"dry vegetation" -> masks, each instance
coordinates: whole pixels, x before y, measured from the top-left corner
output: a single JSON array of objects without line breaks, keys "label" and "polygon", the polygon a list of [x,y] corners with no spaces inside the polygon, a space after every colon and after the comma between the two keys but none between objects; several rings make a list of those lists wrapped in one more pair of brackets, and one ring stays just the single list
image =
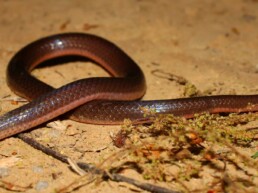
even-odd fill
[{"label": "dry vegetation", "polygon": [[[121,171],[127,169],[132,169],[136,170],[142,175],[144,179],[169,182],[171,187],[176,187],[180,190],[188,192],[248,192],[255,191],[258,181],[258,165],[256,164],[257,152],[257,128],[253,125],[258,118],[258,114],[248,114],[224,116],[203,114],[204,115],[198,115],[193,119],[188,120],[170,115],[164,116],[157,116],[153,124],[146,126],[132,126],[129,120],[123,127],[117,138],[119,140],[126,137],[125,146],[121,151],[107,160],[111,171]],[[202,187],[192,187],[192,184],[198,180],[202,181]],[[250,172],[255,168],[256,172]],[[247,153],[242,153],[244,149]]]}]

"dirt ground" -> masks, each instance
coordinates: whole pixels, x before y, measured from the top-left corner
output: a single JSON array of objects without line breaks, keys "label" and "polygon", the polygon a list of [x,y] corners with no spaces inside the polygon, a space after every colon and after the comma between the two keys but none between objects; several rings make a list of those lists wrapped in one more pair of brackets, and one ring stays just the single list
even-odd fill
[{"label": "dirt ground", "polygon": [[[252,0],[210,0],[206,1],[190,0],[112,0],[108,1],[102,0],[76,0],[72,1],[66,0],[48,1],[38,0],[12,1],[0,0],[0,83],[1,115],[25,103],[13,104],[8,99],[17,97],[6,85],[5,72],[9,61],[14,54],[25,45],[38,38],[53,34],[67,32],[83,32],[99,35],[115,43],[133,58],[143,70],[146,76],[148,89],[144,99],[160,99],[177,98],[183,96],[183,88],[174,82],[153,75],[153,70],[160,70],[184,77],[202,91],[211,90],[211,94],[253,94],[258,93],[258,1]],[[70,170],[68,166],[34,149],[15,137],[11,137],[0,142],[0,171],[2,180],[22,186],[33,185],[27,192],[52,192],[56,189],[61,188],[79,178],[79,176]],[[32,132],[36,139],[64,153],[75,160],[98,164],[108,155],[118,149],[112,145],[110,134],[118,131],[121,126],[103,126],[77,123],[69,120],[61,120],[62,125],[69,125],[69,129],[42,127]],[[109,76],[99,67],[90,63],[77,62],[72,64],[65,64],[37,69],[32,73],[40,79],[56,87],[81,78],[99,76]],[[106,192],[136,192],[141,190],[123,183],[117,183],[108,181],[83,187],[73,192]],[[0,192],[11,192],[1,187]]]}]

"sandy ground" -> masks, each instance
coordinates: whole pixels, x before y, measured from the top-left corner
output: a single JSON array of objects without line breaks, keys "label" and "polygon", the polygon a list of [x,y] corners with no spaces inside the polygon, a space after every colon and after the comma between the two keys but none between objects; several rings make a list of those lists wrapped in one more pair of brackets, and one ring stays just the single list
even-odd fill
[{"label": "sandy ground", "polygon": [[[0,84],[1,114],[19,106],[3,99],[7,96],[16,97],[6,85],[5,74],[9,59],[22,47],[35,39],[52,34],[67,32],[84,32],[99,35],[117,44],[129,54],[142,68],[147,78],[148,89],[144,99],[155,99],[176,98],[182,96],[182,87],[172,81],[154,76],[151,72],[155,70],[162,70],[185,78],[198,87],[201,91],[212,90],[212,94],[250,94],[258,92],[257,82],[258,62],[258,2],[254,0],[223,0],[219,1],[175,0],[116,0],[108,1],[102,0],[46,1],[36,0],[12,1],[0,0]],[[1,173],[3,180],[23,186],[34,185],[28,192],[53,192],[55,188],[61,188],[78,178],[66,165],[32,148],[16,138],[10,138],[0,142],[0,163],[3,159],[6,165]],[[115,132],[119,130],[120,126],[101,126],[81,124],[68,120],[62,120],[62,124],[70,126],[68,130],[63,129],[43,128],[33,131],[33,135],[40,141],[60,151],[76,160],[95,163],[101,162],[106,155],[116,150],[111,143],[110,132]],[[46,82],[56,87],[63,85],[76,79],[93,76],[108,76],[101,68],[93,64],[75,63],[41,68],[34,71],[34,75]],[[123,183],[103,182],[97,186],[93,184],[81,188],[74,192],[133,192],[137,189]],[[9,191],[0,188],[0,193]]]}]

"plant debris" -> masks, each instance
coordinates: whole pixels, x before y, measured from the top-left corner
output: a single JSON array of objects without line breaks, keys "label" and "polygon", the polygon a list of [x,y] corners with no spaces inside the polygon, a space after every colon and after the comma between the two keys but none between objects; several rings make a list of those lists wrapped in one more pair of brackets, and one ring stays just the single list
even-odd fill
[{"label": "plant debris", "polygon": [[[157,115],[153,124],[149,125],[133,125],[127,120],[118,135],[123,134],[123,141],[125,136],[127,141],[120,152],[113,156],[113,159],[108,158],[105,162],[110,172],[124,172],[127,170],[136,170],[144,179],[156,182],[163,182],[168,183],[174,187],[178,187],[178,191],[189,192],[211,192],[254,192],[258,183],[258,165],[256,162],[258,142],[257,143],[258,128],[254,126],[258,119],[258,113],[249,113],[247,114],[231,114],[227,116],[221,116],[217,114],[205,114],[197,115],[192,119],[187,119],[170,115]],[[195,187],[193,184],[198,181],[202,181],[202,186]],[[245,150],[245,154],[239,151],[240,149]]]}]

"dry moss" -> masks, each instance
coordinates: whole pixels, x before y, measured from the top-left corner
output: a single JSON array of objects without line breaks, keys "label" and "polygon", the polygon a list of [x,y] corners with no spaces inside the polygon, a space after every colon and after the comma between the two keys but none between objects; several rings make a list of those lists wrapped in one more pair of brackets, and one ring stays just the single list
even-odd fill
[{"label": "dry moss", "polygon": [[[228,116],[212,115],[208,114],[196,115],[194,119],[189,120],[171,115],[157,115],[153,124],[149,125],[133,125],[127,120],[119,134],[120,136],[122,132],[125,145],[117,157],[110,162],[109,170],[113,172],[122,171],[128,169],[136,170],[145,179],[149,180],[166,182],[173,185],[186,192],[213,192],[255,192],[258,181],[258,165],[256,160],[254,159],[257,154],[257,126],[258,114],[252,113],[248,114],[231,114]],[[201,186],[196,187],[192,184],[196,182],[201,182]]]}]

